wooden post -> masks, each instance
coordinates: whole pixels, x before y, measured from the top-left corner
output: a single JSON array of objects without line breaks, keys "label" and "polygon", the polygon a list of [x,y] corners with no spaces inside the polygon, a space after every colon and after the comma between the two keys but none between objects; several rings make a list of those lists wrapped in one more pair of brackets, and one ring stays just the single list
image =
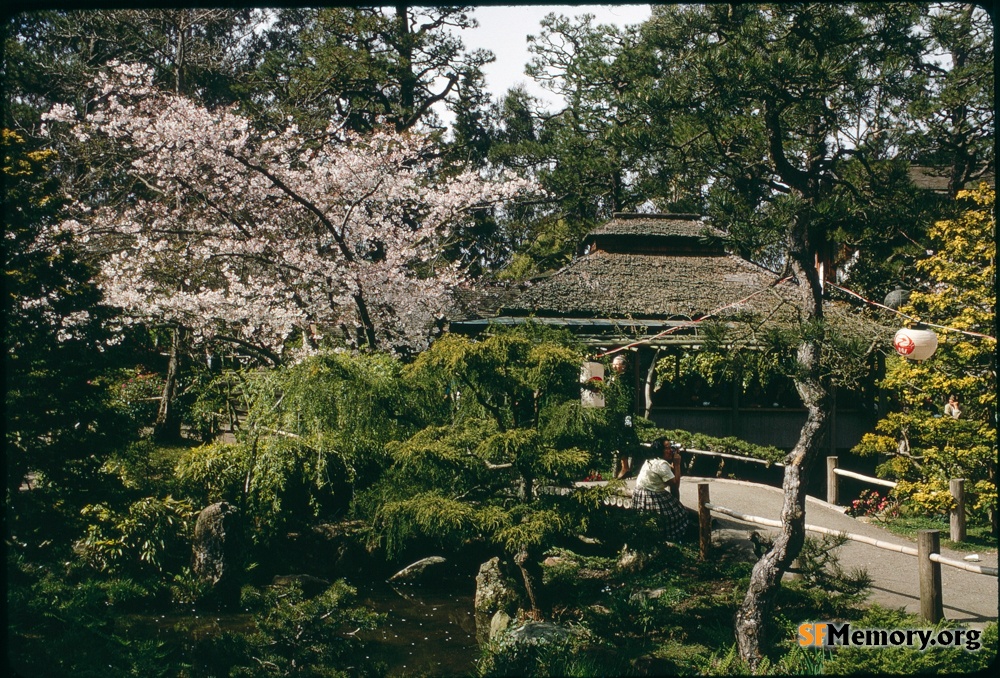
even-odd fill
[{"label": "wooden post", "polygon": [[964,489],[964,485],[965,479],[950,479],[950,491],[955,501],[955,506],[950,512],[950,539],[954,542],[960,542],[965,540],[966,536],[965,504]]},{"label": "wooden post", "polygon": [[827,502],[833,505],[838,505],[838,479],[835,471],[838,467],[838,456],[827,456]]},{"label": "wooden post", "polygon": [[920,594],[920,607],[921,615],[926,621],[935,624],[943,619],[941,564],[930,560],[930,553],[940,553],[940,534],[938,530],[925,529],[918,531],[917,536],[919,586]]},{"label": "wooden post", "polygon": [[698,505],[699,527],[699,551],[701,560],[707,560],[710,554],[711,546],[711,512],[706,506],[710,501],[710,492],[708,483],[698,483]]}]

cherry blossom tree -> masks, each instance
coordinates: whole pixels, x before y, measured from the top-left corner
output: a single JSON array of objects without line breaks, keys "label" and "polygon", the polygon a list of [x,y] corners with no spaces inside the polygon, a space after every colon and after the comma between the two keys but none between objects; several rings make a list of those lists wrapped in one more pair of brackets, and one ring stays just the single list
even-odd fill
[{"label": "cherry blossom tree", "polygon": [[79,142],[112,144],[128,153],[118,170],[131,184],[120,200],[98,205],[77,201],[58,228],[71,234],[101,259],[99,281],[107,299],[137,321],[158,321],[185,328],[193,338],[228,340],[247,346],[275,362],[292,339],[308,351],[324,334],[341,333],[349,346],[409,351],[423,347],[452,290],[463,278],[462,270],[439,256],[442,240],[475,209],[489,208],[529,190],[528,182],[506,175],[487,180],[480,174],[447,166],[422,134],[381,129],[360,137],[335,120],[323,131],[306,136],[290,122],[283,130],[262,132],[234,107],[209,109],[183,96],[156,89],[146,66],[115,64],[96,81],[98,95],[82,116],[69,106],[56,105],[46,116],[48,126],[66,125]]}]

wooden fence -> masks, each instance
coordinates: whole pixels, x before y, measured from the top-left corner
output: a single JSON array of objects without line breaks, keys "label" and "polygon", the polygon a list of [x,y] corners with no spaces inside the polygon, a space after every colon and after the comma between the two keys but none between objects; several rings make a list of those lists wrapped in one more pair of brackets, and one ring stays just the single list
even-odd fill
[{"label": "wooden fence", "polygon": [[[838,456],[827,456],[827,502],[834,505],[839,505],[839,477],[847,477],[871,484],[892,488],[897,486],[896,482],[864,475],[838,468]],[[949,514],[949,537],[951,541],[956,542],[964,541],[966,537],[966,520],[965,479],[950,479],[949,486],[951,494],[954,500],[954,504]]]},{"label": "wooden fence", "polygon": [[[845,477],[888,488],[896,488],[896,482],[865,475],[839,468],[837,456],[827,456],[827,502],[834,505],[839,505],[839,477]],[[952,542],[963,542],[966,537],[966,520],[965,479],[950,479],[950,490],[954,500],[954,505],[949,514],[950,522],[949,537]],[[780,467],[785,466],[780,462],[773,462],[755,458],[696,449],[685,449],[684,452],[699,456],[706,456],[730,459]]]},{"label": "wooden fence", "polygon": [[[940,555],[940,532],[936,530],[918,530],[917,548],[896,544],[859,535],[806,524],[806,530],[825,534],[840,535],[849,540],[868,544],[874,547],[917,557],[918,572],[920,587],[921,616],[933,624],[943,619],[941,564],[975,573],[994,577],[998,576],[998,568],[952,560]],[[715,513],[732,517],[745,522],[773,527],[781,527],[780,521],[742,513],[710,503],[709,483],[698,483],[699,546],[700,555],[703,560],[709,557],[711,549],[711,513]]]}]

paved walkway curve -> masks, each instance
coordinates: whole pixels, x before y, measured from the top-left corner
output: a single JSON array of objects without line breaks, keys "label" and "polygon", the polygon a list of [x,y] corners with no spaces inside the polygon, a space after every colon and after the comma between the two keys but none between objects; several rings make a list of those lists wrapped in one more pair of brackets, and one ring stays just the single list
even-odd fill
[{"label": "paved walkway curve", "polygon": [[[838,550],[843,569],[864,568],[873,580],[869,601],[893,608],[903,607],[907,612],[919,614],[920,607],[916,557],[875,547],[864,543],[849,541]],[[942,564],[943,605],[945,618],[979,627],[998,618],[998,579],[994,576],[976,574]],[[783,499],[781,490],[770,486],[742,481],[713,478],[683,477],[681,484],[681,501],[688,508],[697,509],[697,483],[709,482],[711,503],[749,515],[778,520]],[[857,520],[844,514],[844,509],[808,496],[806,507],[806,523],[871,537],[893,543],[915,546],[915,541],[892,533],[878,526]],[[735,540],[749,548],[748,534],[755,530],[763,534],[776,531],[768,527],[744,522],[727,516],[717,515],[712,542]],[[997,567],[997,555],[995,551],[978,553],[982,565]],[[960,561],[971,553],[942,549],[943,556]]]}]

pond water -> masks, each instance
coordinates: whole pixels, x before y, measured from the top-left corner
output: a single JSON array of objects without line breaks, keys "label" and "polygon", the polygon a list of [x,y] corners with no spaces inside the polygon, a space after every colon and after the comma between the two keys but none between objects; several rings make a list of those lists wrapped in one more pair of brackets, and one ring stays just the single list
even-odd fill
[{"label": "pond water", "polygon": [[359,596],[364,604],[388,615],[383,627],[365,636],[377,643],[375,648],[381,660],[387,663],[390,676],[467,676],[473,673],[475,659],[479,656],[474,613],[474,580],[456,579],[451,585],[430,587],[406,585],[392,586],[381,584],[359,589]]},{"label": "pond water", "polygon": [[[474,663],[478,656],[474,610],[475,581],[470,577],[460,576],[434,586],[399,585],[393,586],[383,581],[361,583],[349,582],[357,588],[360,603],[386,615],[385,623],[378,629],[363,635],[364,639],[371,641],[370,654],[364,659],[385,664],[388,676],[470,676],[474,671]],[[182,661],[192,667],[195,676],[211,672],[212,658],[205,655],[206,641],[225,632],[246,633],[255,630],[251,614],[192,611],[158,615],[130,615],[124,622],[145,637],[153,637],[179,653]]]}]

